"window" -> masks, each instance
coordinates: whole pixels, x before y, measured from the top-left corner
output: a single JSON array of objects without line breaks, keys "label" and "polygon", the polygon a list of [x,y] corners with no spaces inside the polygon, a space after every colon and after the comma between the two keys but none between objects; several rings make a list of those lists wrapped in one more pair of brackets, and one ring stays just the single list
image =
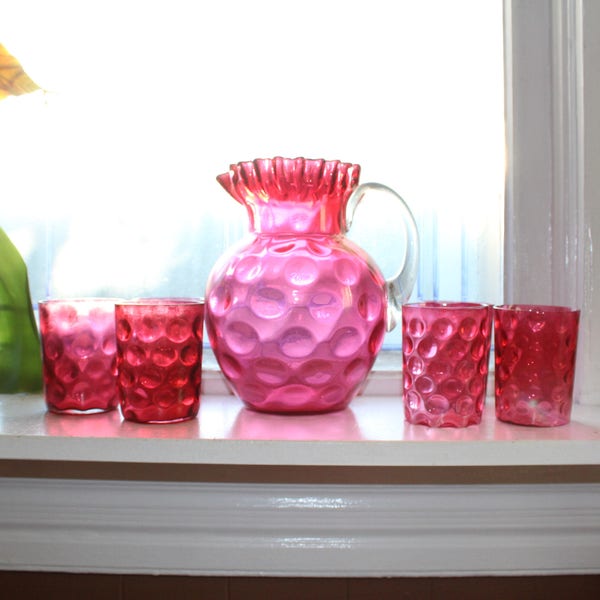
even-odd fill
[{"label": "window", "polygon": [[[47,93],[6,99],[0,106],[2,185],[1,223],[28,261],[33,301],[49,296],[98,295],[202,295],[210,268],[225,249],[246,232],[246,214],[217,184],[214,177],[239,160],[278,155],[335,158],[362,164],[362,181],[374,180],[389,185],[404,197],[416,217],[421,237],[420,276],[412,298],[465,299],[494,302],[502,300],[504,154],[502,14],[501,1],[453,0],[402,1],[308,0],[298,3],[270,0],[213,2],[106,0],[85,3],[61,0],[50,3],[17,0],[4,3],[0,39]],[[374,256],[386,276],[391,276],[402,260],[391,207],[364,202],[349,234]],[[401,335],[398,328],[385,339],[387,347],[398,347]]]}]

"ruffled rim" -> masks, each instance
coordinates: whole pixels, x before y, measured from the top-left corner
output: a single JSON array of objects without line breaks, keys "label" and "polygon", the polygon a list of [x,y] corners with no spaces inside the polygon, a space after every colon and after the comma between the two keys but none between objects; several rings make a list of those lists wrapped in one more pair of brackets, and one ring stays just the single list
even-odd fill
[{"label": "ruffled rim", "polygon": [[243,204],[249,201],[267,201],[277,200],[310,201],[314,202],[332,199],[345,202],[358,184],[360,172],[360,165],[335,160],[275,157],[273,158],[262,158],[232,164],[228,172],[217,176],[217,181],[238,201]]}]

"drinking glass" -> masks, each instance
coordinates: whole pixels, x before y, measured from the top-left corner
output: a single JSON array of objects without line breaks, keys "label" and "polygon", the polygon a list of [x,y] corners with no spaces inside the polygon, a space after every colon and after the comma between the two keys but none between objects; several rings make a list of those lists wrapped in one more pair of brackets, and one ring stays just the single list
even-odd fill
[{"label": "drinking glass", "polygon": [[421,424],[433,427],[464,427],[480,423],[485,402],[491,335],[492,308],[486,304],[462,302],[421,302],[402,305],[403,354],[403,395],[406,421],[412,424]]},{"label": "drinking glass", "polygon": [[117,299],[103,298],[79,298],[75,299],[52,299],[39,302],[40,329],[42,348],[45,398],[48,410],[55,413],[82,414],[111,411],[118,406],[116,382],[116,350],[114,309]]},{"label": "drinking glass", "polygon": [[199,411],[201,378],[204,311],[204,302],[200,299],[170,298],[151,298],[117,303],[114,316],[117,336],[117,360],[119,397],[122,414],[125,419],[142,423],[172,423],[194,418]]},{"label": "drinking glass", "polygon": [[494,306],[495,356],[495,397],[496,415],[498,419],[521,425],[544,426],[564,425],[570,421],[573,399],[573,390],[580,311],[569,307],[525,304]]}]

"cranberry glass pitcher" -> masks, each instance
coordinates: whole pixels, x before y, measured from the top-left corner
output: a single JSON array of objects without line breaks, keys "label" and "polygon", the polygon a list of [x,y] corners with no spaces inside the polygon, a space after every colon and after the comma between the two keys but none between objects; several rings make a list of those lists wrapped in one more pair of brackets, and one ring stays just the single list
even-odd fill
[{"label": "cranberry glass pitcher", "polygon": [[[235,164],[216,180],[239,202],[246,207],[253,236],[228,252],[214,266],[208,280],[206,294],[206,323],[209,340],[221,368],[236,395],[254,410],[283,413],[326,412],[345,408],[359,390],[373,364],[387,330],[391,330],[399,319],[400,306],[410,295],[416,278],[418,254],[417,228],[409,209],[395,192],[383,185],[372,183],[358,185],[360,165],[334,161],[276,157]],[[345,237],[355,208],[372,188],[393,195],[402,206],[402,219],[406,234],[406,250],[398,249],[398,255],[405,260],[397,275],[387,281],[366,252]]]}]

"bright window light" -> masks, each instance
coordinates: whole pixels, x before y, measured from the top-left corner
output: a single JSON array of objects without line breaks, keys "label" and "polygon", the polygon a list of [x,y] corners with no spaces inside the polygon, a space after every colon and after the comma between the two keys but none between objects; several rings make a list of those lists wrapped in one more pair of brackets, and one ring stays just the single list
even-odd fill
[{"label": "bright window light", "polygon": [[[30,76],[46,91],[0,101],[1,224],[28,262],[32,297],[98,295],[203,295],[208,272],[222,252],[246,233],[246,212],[214,181],[231,163],[261,157],[280,156],[337,159],[362,164],[361,180],[385,183],[403,196],[415,215],[421,238],[420,278],[412,297],[499,302],[502,295],[502,242],[504,159],[502,11],[501,0],[421,0],[307,0],[292,2],[279,0],[161,1],[108,0],[66,1],[3,0],[0,41],[21,62]],[[399,228],[394,221],[393,208],[366,201],[356,216],[350,236],[372,254],[386,276],[392,276],[402,260]],[[391,347],[401,339],[396,329],[385,339]]]}]

